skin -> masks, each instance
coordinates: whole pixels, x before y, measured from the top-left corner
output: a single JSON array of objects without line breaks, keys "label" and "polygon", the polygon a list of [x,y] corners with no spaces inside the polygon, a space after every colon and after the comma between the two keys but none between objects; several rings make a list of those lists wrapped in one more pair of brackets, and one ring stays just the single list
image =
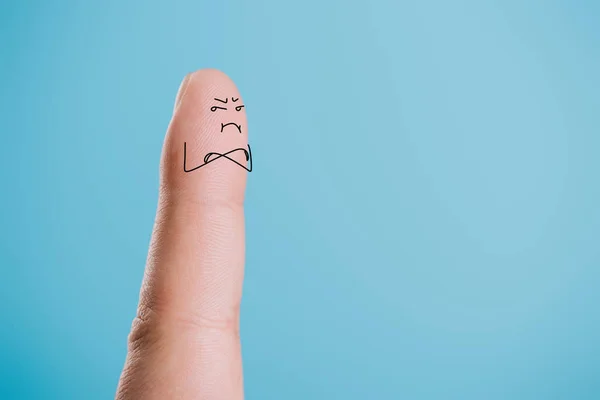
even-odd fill
[{"label": "skin", "polygon": [[[244,398],[239,323],[239,316],[244,270],[245,246],[243,205],[247,171],[224,157],[212,161],[195,171],[186,173],[183,167],[185,141],[188,168],[203,164],[207,154],[214,152],[223,154],[237,148],[247,148],[248,140],[245,107],[236,112],[235,106],[244,104],[234,83],[222,72],[215,70],[201,70],[188,75],[182,83],[176,98],[173,115],[164,143],[160,166],[160,188],[158,206],[137,313],[128,340],[128,352],[115,399],[165,399],[240,400]],[[227,156],[246,166],[247,162],[243,151],[235,151]],[[221,124],[231,122],[241,126],[241,134],[235,125],[226,126],[221,133]],[[229,99],[227,104],[218,103],[214,98]],[[228,109],[210,111],[214,105]],[[240,100],[233,104],[232,97]]]}]

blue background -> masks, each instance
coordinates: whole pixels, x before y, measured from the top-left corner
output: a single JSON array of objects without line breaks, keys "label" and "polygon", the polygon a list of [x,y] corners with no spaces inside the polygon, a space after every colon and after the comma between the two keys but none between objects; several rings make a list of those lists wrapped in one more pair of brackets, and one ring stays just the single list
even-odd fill
[{"label": "blue background", "polygon": [[504,1],[323,1],[167,1],[149,0],[69,1],[1,0],[0,13],[0,399],[112,399],[126,353],[126,339],[135,311],[156,205],[159,154],[179,83],[186,73],[205,67],[221,68],[236,81],[247,104],[255,166],[247,190],[247,272],[242,322],[247,399],[600,399],[600,157],[600,3],[592,0]]}]

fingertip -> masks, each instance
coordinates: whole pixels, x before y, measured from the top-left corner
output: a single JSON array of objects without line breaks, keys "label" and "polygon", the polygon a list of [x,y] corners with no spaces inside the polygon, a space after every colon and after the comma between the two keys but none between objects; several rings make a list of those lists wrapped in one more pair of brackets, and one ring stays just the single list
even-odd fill
[{"label": "fingertip", "polygon": [[202,197],[206,200],[214,199],[239,202],[243,202],[247,172],[251,170],[252,160],[247,157],[249,152],[247,123],[244,103],[234,82],[227,74],[217,69],[207,68],[198,70],[186,75],[179,88],[174,108],[174,114],[168,131],[163,153],[161,180],[165,187],[174,188],[179,192]]}]

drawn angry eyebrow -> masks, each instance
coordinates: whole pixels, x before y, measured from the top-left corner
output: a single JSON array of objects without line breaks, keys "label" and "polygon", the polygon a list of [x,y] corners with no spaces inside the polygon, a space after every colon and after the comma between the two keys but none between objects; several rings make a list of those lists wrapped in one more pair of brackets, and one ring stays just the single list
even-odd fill
[{"label": "drawn angry eyebrow", "polygon": [[228,99],[226,97],[225,101],[221,100],[217,98],[214,98],[214,100],[219,101],[219,102],[227,104],[228,103]]},{"label": "drawn angry eyebrow", "polygon": [[240,99],[238,98],[233,98],[232,96],[232,101],[235,102],[236,102]]}]

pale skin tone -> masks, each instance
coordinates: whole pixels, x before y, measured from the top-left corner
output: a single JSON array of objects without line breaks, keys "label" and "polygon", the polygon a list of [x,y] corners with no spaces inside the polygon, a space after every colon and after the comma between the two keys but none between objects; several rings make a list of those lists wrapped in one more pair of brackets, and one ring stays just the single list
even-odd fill
[{"label": "pale skin tone", "polygon": [[[234,83],[222,72],[215,70],[201,70],[187,76],[183,81],[176,98],[173,116],[166,135],[160,165],[160,186],[158,206],[137,313],[131,329],[127,357],[116,394],[116,399],[169,399],[240,400],[244,398],[239,322],[245,254],[244,212],[243,205],[247,174],[246,170],[225,157],[208,156],[209,163],[191,172],[184,172],[184,142],[186,143],[187,171],[205,163],[205,156],[210,153],[224,154],[236,148],[247,148],[248,136],[244,103]],[[226,156],[245,166],[249,164],[243,151],[234,151]],[[235,122],[223,128],[221,123]]]}]

